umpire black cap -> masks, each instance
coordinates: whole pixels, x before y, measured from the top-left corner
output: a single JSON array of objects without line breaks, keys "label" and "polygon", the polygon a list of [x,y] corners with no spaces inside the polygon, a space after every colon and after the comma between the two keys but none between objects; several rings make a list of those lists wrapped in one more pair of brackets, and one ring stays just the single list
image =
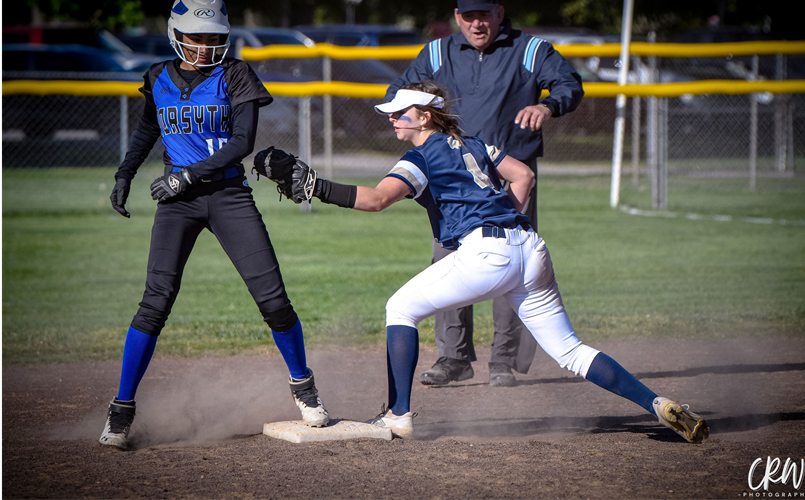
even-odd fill
[{"label": "umpire black cap", "polygon": [[457,12],[460,14],[471,11],[490,11],[498,7],[498,0],[457,0]]}]

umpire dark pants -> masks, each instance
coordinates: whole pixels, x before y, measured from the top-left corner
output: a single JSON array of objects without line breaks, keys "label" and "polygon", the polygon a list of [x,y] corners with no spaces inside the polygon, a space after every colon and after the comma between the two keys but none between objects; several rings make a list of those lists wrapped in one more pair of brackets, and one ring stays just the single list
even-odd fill
[{"label": "umpire dark pants", "polygon": [[256,207],[249,187],[243,174],[233,178],[214,182],[196,184],[180,196],[158,205],[152,232],[145,291],[140,307],[132,322],[132,327],[147,334],[158,335],[163,328],[178,294],[184,269],[199,234],[206,228],[214,234],[246,284],[265,321],[276,331],[287,331],[295,325],[297,318],[286,293],[278,262],[262,217]]},{"label": "umpire dark pants", "polygon": [[[491,348],[490,362],[503,363],[520,373],[527,373],[533,360],[538,343],[503,297],[493,299],[494,338]],[[444,356],[467,361],[477,361],[473,339],[473,306],[468,306],[463,308],[442,312],[435,314],[435,338],[440,357]],[[537,228],[537,183],[535,182],[529,197],[528,204],[524,210],[536,232]],[[433,244],[433,260],[434,264],[454,251],[445,249],[434,239]],[[526,164],[537,174],[537,161],[535,159]]]}]

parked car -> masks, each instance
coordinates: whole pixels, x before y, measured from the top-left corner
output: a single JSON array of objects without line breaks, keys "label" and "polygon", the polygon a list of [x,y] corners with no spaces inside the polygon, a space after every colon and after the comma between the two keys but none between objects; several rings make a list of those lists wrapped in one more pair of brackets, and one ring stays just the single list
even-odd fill
[{"label": "parked car", "polygon": [[554,27],[534,27],[532,28],[522,28],[522,31],[528,34],[547,41],[554,45],[585,44],[599,45],[605,43],[605,37],[591,30],[584,28]]},{"label": "parked car", "polygon": [[[260,48],[270,45],[298,45],[312,47],[316,44],[309,38],[297,30],[286,28],[232,26],[230,32],[230,46],[228,57],[240,57],[241,49],[245,47]],[[271,59],[259,61],[251,61],[250,64],[262,81],[312,81],[321,79],[316,73],[321,64],[314,59]]]},{"label": "parked car", "polygon": [[[296,29],[234,26],[231,30],[233,48],[229,50],[236,58],[243,47],[259,48],[264,46],[274,44],[315,46],[314,41]],[[373,60],[331,60],[331,79],[337,81],[346,81],[362,83],[389,83],[397,77],[397,73],[381,61]],[[309,59],[270,59],[250,63],[262,81],[278,81],[267,79],[266,74],[287,74],[299,81],[323,81],[323,66],[320,57]]]},{"label": "parked car", "polygon": [[[117,124],[120,101],[116,96],[92,97],[64,95],[48,95],[36,97],[34,103],[29,95],[6,95],[3,100],[3,153],[5,166],[23,167],[43,162],[60,165],[85,166],[85,155],[95,158],[103,158],[107,165],[114,163],[119,157],[119,130]],[[79,79],[142,82],[141,72],[127,71],[106,51],[97,48],[79,45],[12,44],[2,46],[2,74],[4,82],[11,80],[75,80]]]},{"label": "parked car", "polygon": [[[747,80],[755,77],[751,74],[752,56],[730,56],[717,58],[683,58],[669,59],[666,65],[670,67],[675,71],[689,76],[693,79],[734,79]],[[688,31],[677,36],[672,41],[676,43],[726,43],[752,41],[765,41],[774,39],[773,35],[759,29],[725,26],[711,26]],[[775,57],[760,57],[759,77],[766,79],[774,79],[776,75]]]},{"label": "parked car", "polygon": [[3,26],[3,45],[12,44],[51,45],[78,45],[102,50],[108,54],[126,71],[142,72],[160,59],[152,55],[140,53],[133,50],[108,31],[88,28],[70,26],[48,27],[22,26]]},{"label": "parked car", "polygon": [[121,35],[117,35],[119,40],[136,52],[148,54],[156,56],[162,60],[177,57],[177,54],[171,45],[166,33],[164,34]]},{"label": "parked car", "polygon": [[[37,79],[65,79],[64,72],[74,73],[69,79],[79,78],[113,80],[140,80],[140,74],[135,71],[128,71],[109,53],[101,49],[80,45],[11,44],[3,44],[2,50],[3,56],[2,62],[3,80],[35,77]],[[92,75],[80,75],[76,73],[92,73]]]},{"label": "parked car", "polygon": [[[374,25],[307,25],[295,27],[318,43],[327,43],[340,46],[375,47],[384,46],[397,46],[420,45],[425,43],[421,33],[416,30],[400,28],[394,26]],[[397,78],[411,63],[407,60],[383,60],[382,65],[390,69],[388,83]],[[385,83],[383,76],[375,79],[370,83]]]},{"label": "parked car", "polygon": [[[328,43],[340,46],[376,47],[383,46],[397,46],[420,45],[426,43],[421,34],[418,30],[400,28],[395,26],[373,25],[309,25],[295,27],[317,43]],[[388,82],[389,83],[402,73],[411,63],[407,60],[385,60],[381,63],[390,69],[393,76]],[[380,77],[371,83],[387,83]]]},{"label": "parked car", "polygon": [[341,46],[384,46],[407,45],[418,45],[424,43],[421,33],[415,30],[381,25],[304,25],[295,27],[317,43],[328,43]]},{"label": "parked car", "polygon": [[[150,54],[156,57],[157,61],[162,61],[179,57],[171,45],[167,35],[157,34],[127,34],[117,36],[121,41],[136,51]],[[281,82],[307,81],[312,79],[301,77],[301,71],[295,70],[293,60],[280,65],[275,65],[270,69],[260,66],[261,61],[249,63],[262,81]],[[262,47],[261,40],[248,30],[233,26],[231,33],[231,45],[226,57],[237,57],[239,47],[247,46]],[[294,40],[298,43],[305,43],[306,37],[300,33],[296,32],[301,38],[297,38],[292,30],[279,30],[275,33],[273,28],[259,28],[271,33],[263,33],[265,41],[270,36],[275,36],[275,40],[280,40],[284,43],[290,43]],[[310,45],[314,45],[312,41],[306,40]]]},{"label": "parked car", "polygon": [[288,28],[260,27],[232,26],[230,32],[231,41],[233,45],[237,45],[242,39],[243,46],[258,47],[269,45],[304,45],[310,47],[314,46],[315,42],[298,30]]}]

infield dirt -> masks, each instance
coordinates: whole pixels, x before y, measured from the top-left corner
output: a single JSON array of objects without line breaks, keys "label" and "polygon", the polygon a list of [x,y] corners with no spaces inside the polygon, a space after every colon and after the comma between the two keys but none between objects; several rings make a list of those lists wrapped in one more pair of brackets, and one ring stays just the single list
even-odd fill
[{"label": "infield dirt", "polygon": [[[474,379],[442,387],[426,387],[415,382],[413,393],[417,439],[385,441],[374,438],[298,445],[260,435],[264,422],[299,419],[287,386],[287,372],[280,355],[195,359],[155,358],[138,391],[138,412],[130,437],[132,449],[126,452],[97,445],[108,401],[116,392],[120,362],[4,367],[3,371],[2,444],[2,498],[429,498],[452,499],[497,498],[747,498],[764,492],[749,489],[748,475],[754,460],[763,459],[753,478],[756,486],[762,479],[767,457],[800,462],[805,456],[805,338],[774,337],[696,341],[646,341],[591,344],[613,357],[659,394],[685,403],[708,420],[711,438],[699,446],[687,443],[639,407],[561,369],[540,350],[528,375],[519,375],[516,388],[488,387],[488,349],[480,350]],[[383,348],[312,350],[307,355],[323,400],[334,418],[366,420],[378,413],[386,398],[386,368]],[[771,484],[769,490],[783,497],[805,498],[805,482],[796,488],[791,477],[786,484]],[[422,348],[416,376],[431,366],[438,353]]]}]

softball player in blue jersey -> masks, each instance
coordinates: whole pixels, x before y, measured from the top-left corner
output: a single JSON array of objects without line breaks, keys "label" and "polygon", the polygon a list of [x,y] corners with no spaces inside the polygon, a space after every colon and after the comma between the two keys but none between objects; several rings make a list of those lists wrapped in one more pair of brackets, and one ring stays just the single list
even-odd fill
[{"label": "softball player in blue jersey", "polygon": [[135,393],[153,354],[157,338],[164,326],[178,293],[184,268],[198,235],[206,228],[215,235],[247,285],[289,369],[291,392],[306,424],[318,427],[327,425],[329,417],[316,389],[312,372],[306,364],[302,327],[286,293],[276,256],[261,216],[254,203],[241,160],[253,150],[259,110],[273,99],[248,65],[240,60],[225,58],[229,45],[229,24],[226,8],[222,0],[175,0],[168,23],[168,37],[180,58],[153,65],[144,76],[145,109],[131,140],[131,146],[116,175],[116,184],[111,196],[112,205],[123,217],[131,216],[125,207],[132,179],[159,136],[165,145],[165,173],[151,184],[152,197],[159,201],[153,226],[145,292],[127,334],[124,350],[119,392],[109,405],[106,424],[100,439],[101,444],[127,449],[129,430],[135,414]]},{"label": "softball player in blue jersey", "polygon": [[[375,188],[337,184],[323,179],[316,179],[312,194],[326,202],[363,211],[379,211],[404,198],[413,198],[427,210],[434,236],[443,245],[456,251],[418,274],[396,292],[387,302],[386,308],[389,405],[371,422],[403,437],[413,435],[413,414],[410,410],[410,395],[419,349],[418,323],[434,313],[504,296],[542,348],[563,367],[612,392],[637,403],[690,442],[701,442],[709,433],[706,422],[685,406],[658,396],[607,355],[582,343],[571,326],[555,279],[551,258],[544,240],[530,228],[528,220],[520,211],[534,181],[534,174],[526,165],[485,144],[476,137],[462,137],[454,119],[445,109],[444,90],[434,82],[404,84],[391,102],[376,106],[377,111],[388,115],[398,138],[414,145]],[[509,181],[508,193],[501,188],[501,179]],[[316,177],[295,175],[293,179],[312,179]]]}]

